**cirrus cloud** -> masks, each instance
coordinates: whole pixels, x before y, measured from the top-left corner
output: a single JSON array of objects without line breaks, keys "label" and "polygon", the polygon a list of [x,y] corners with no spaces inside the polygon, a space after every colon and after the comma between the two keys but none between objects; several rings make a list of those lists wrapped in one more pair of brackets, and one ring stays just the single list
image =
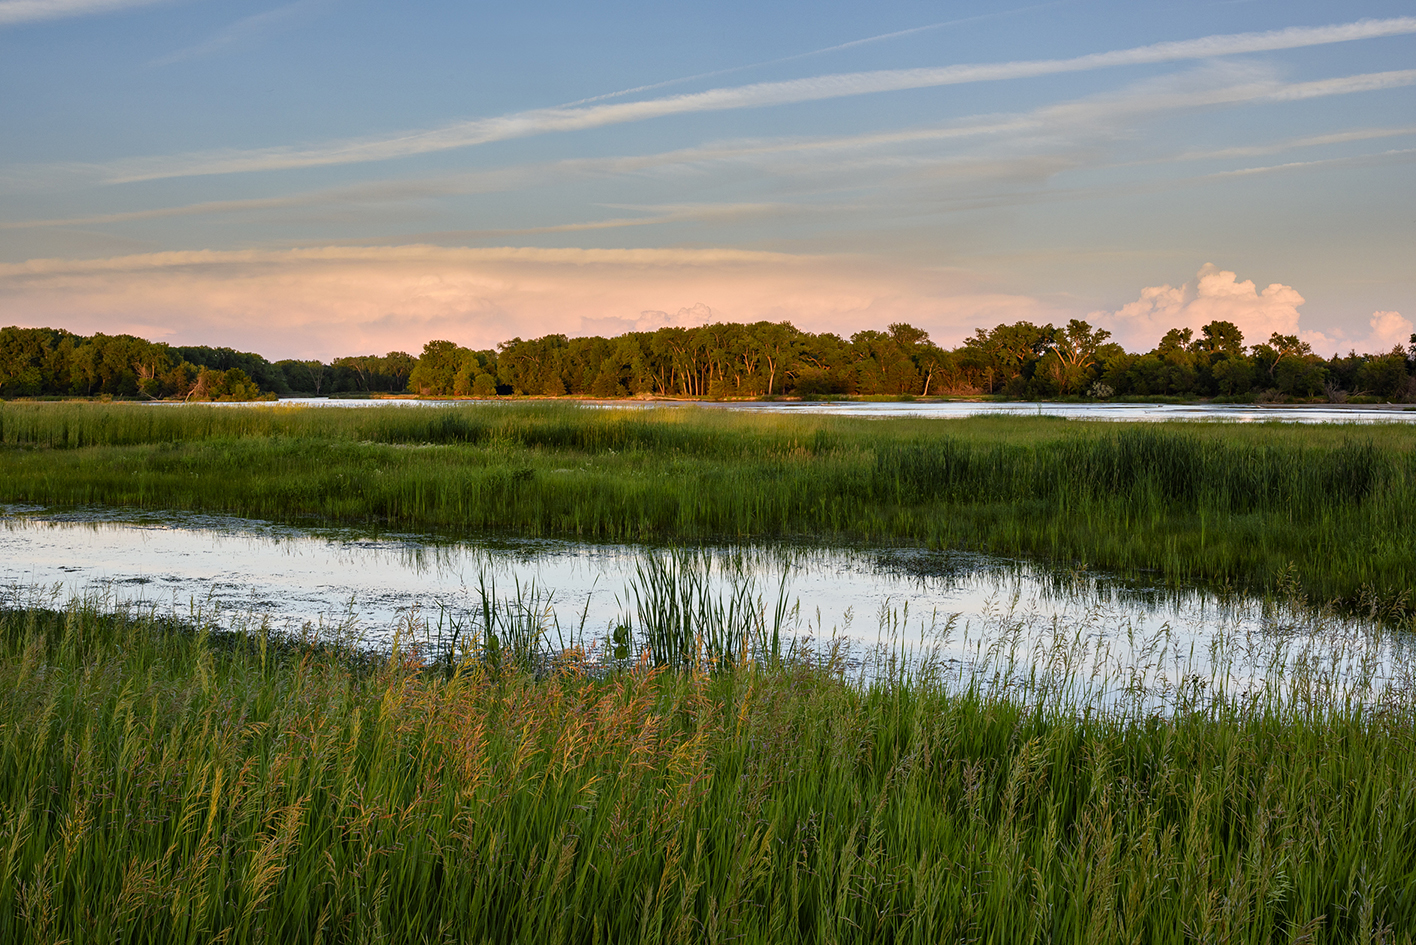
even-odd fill
[{"label": "cirrus cloud", "polygon": [[[679,115],[789,105],[873,94],[1004,80],[1034,78],[1101,69],[1205,59],[1284,50],[1416,33],[1416,17],[1408,16],[1314,27],[1293,27],[1265,32],[1217,35],[1063,58],[831,74],[721,88],[635,101],[541,108],[370,138],[340,141],[309,147],[238,149],[122,160],[101,169],[108,183],[130,183],[164,178],[271,171],[379,161],[481,145],[541,134],[571,132]],[[1404,83],[1403,73],[1396,72],[1375,81]]]},{"label": "cirrus cloud", "polygon": [[94,14],[115,12],[131,8],[154,5],[166,0],[0,0],[0,27],[11,25]]}]

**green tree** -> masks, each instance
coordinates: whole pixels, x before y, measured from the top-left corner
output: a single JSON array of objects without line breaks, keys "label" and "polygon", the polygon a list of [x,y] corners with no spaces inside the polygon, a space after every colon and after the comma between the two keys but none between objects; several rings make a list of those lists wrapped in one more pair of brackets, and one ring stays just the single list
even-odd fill
[{"label": "green tree", "polygon": [[1361,390],[1384,400],[1391,400],[1400,396],[1404,392],[1408,379],[1406,353],[1400,345],[1386,354],[1367,358],[1357,372],[1356,381]]},{"label": "green tree", "polygon": [[421,356],[410,373],[408,385],[416,393],[426,396],[446,396],[454,393],[458,374],[467,356],[471,353],[468,349],[446,340],[434,340],[426,343]]},{"label": "green tree", "polygon": [[1111,334],[1108,330],[1092,327],[1087,322],[1072,318],[1066,327],[1055,332],[1053,345],[1050,356],[1053,360],[1053,374],[1060,392],[1065,394],[1070,390],[1084,390],[1089,382],[1092,367],[1097,364],[1098,352]]}]

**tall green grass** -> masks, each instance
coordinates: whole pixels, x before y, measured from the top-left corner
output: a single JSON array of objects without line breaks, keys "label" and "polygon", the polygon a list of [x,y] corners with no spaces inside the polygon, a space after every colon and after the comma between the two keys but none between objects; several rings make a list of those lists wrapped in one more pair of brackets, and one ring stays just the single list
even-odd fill
[{"label": "tall green grass", "polygon": [[1208,424],[1121,425],[1036,418],[893,420],[739,414],[701,409],[597,410],[558,404],[421,409],[184,408],[78,404],[0,404],[0,501],[60,505],[97,504],[223,512],[291,522],[320,521],[466,535],[495,531],[596,540],[671,542],[726,540],[899,541],[1048,560],[1067,568],[1147,574],[1160,581],[1263,591],[1294,575],[1310,598],[1409,614],[1416,580],[1416,427],[1402,423],[1376,427]]},{"label": "tall green grass", "polygon": [[1409,942],[1416,923],[1416,786],[1408,771],[1416,724],[1409,685],[1375,701],[1314,683],[1179,698],[1161,715],[1132,704],[1083,710],[1051,696],[1089,682],[1050,675],[1045,683],[949,685],[928,672],[848,678],[828,661],[746,662],[712,673],[638,666],[602,675],[565,661],[548,678],[474,659],[447,675],[405,649],[381,660],[76,603],[60,611],[22,606],[0,611],[0,939],[9,942],[665,942]]}]

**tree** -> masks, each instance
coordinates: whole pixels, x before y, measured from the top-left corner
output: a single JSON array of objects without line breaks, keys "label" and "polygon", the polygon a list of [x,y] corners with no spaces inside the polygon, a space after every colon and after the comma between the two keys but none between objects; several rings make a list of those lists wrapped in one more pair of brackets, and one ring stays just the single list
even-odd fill
[{"label": "tree", "polygon": [[1232,358],[1242,357],[1244,349],[1242,331],[1232,322],[1215,320],[1201,327],[1201,337],[1194,342],[1196,350],[1209,354],[1212,360],[1219,355]]},{"label": "tree", "polygon": [[1251,388],[1253,377],[1253,364],[1248,358],[1241,356],[1224,358],[1213,365],[1212,375],[1220,392],[1232,396],[1245,393]]},{"label": "tree", "polygon": [[458,373],[467,355],[471,354],[470,350],[447,340],[434,340],[426,343],[421,356],[409,376],[409,387],[416,393],[427,396],[450,395],[454,393]]},{"label": "tree", "polygon": [[795,356],[798,350],[797,337],[798,333],[794,326],[785,321],[780,323],[759,322],[753,326],[757,351],[768,372],[766,394],[771,397],[779,372],[784,378],[795,369]]},{"label": "tree", "polygon": [[1268,370],[1271,376],[1276,376],[1275,371],[1279,363],[1286,359],[1294,359],[1305,358],[1313,354],[1311,346],[1294,335],[1283,335],[1274,331],[1265,347],[1271,354]]},{"label": "tree", "polygon": [[195,383],[186,393],[185,399],[197,401],[246,401],[259,399],[261,395],[259,388],[240,368],[232,368],[224,371],[207,368],[200,368]]},{"label": "tree", "polygon": [[1005,384],[1020,379],[1030,379],[1039,360],[1052,348],[1056,332],[1052,325],[1037,326],[1027,321],[1020,321],[1011,325],[998,325],[992,331],[976,330],[974,337],[966,341],[964,345],[975,348],[981,356],[988,379],[988,390],[993,391],[995,377],[1002,378]]},{"label": "tree", "polygon": [[1108,330],[1092,327],[1087,322],[1072,318],[1066,327],[1056,332],[1053,351],[1056,361],[1054,373],[1060,393],[1065,393],[1072,387],[1083,388],[1090,368],[1096,363],[1098,351],[1111,335]]},{"label": "tree", "polygon": [[627,392],[620,381],[619,373],[615,368],[612,361],[607,358],[601,363],[601,367],[590,387],[590,395],[599,398],[612,398],[625,395]]},{"label": "tree", "polygon": [[1399,345],[1385,355],[1367,358],[1358,371],[1356,380],[1360,388],[1384,400],[1391,400],[1399,396],[1404,392],[1408,378],[1406,352]]},{"label": "tree", "polygon": [[1312,397],[1323,390],[1327,372],[1318,359],[1310,357],[1286,357],[1275,363],[1273,375],[1276,385],[1280,391],[1291,396],[1302,397]]}]

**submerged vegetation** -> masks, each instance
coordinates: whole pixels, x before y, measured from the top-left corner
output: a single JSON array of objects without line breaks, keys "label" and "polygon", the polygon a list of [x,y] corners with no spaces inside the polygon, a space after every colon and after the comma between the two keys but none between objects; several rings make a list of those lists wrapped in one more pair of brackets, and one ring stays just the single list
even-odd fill
[{"label": "submerged vegetation", "polygon": [[675,543],[723,540],[900,541],[1049,561],[1064,566],[1255,591],[1296,583],[1314,601],[1409,612],[1416,583],[1416,428],[1403,424],[1375,427],[1201,424],[1120,425],[1039,418],[982,417],[959,420],[866,420],[815,415],[751,415],[699,409],[599,410],[559,404],[364,410],[0,404],[0,502],[67,506],[89,504],[219,512],[289,522],[312,521],[465,535],[494,531],[583,539]]},{"label": "submerged vegetation", "polygon": [[599,673],[571,651],[545,676],[489,659],[484,637],[448,672],[406,647],[378,660],[343,649],[240,633],[76,602],[59,611],[14,602],[0,616],[0,938],[7,942],[898,942],[1410,942],[1416,923],[1416,794],[1408,769],[1416,722],[1409,677],[1375,693],[1332,686],[1319,674],[1234,692],[1181,684],[1162,712],[1141,698],[1080,711],[1073,698],[1096,683],[1054,653],[1049,674],[1010,684],[984,672],[951,683],[928,667],[849,678],[829,659],[749,661],[715,671],[655,668],[650,660]]}]

